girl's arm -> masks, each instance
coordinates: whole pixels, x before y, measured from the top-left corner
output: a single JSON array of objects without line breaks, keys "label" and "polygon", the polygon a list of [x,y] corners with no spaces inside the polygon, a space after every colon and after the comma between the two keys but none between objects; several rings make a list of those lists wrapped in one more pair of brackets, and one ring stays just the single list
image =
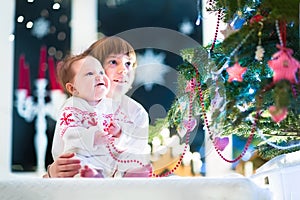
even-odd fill
[{"label": "girl's arm", "polygon": [[79,159],[74,158],[75,154],[76,153],[67,153],[60,155],[57,160],[47,167],[47,173],[42,177],[45,178],[57,178],[72,177],[77,174],[78,174],[81,167]]}]

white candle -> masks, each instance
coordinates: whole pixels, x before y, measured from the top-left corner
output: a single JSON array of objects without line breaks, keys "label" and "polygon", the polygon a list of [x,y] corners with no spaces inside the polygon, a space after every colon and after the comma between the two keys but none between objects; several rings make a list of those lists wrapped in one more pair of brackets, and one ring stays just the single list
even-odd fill
[{"label": "white candle", "polygon": [[200,170],[202,166],[201,156],[199,152],[194,152],[192,156],[192,165],[193,173],[195,174],[199,174],[200,172]]},{"label": "white candle", "polygon": [[253,173],[253,163],[251,161],[247,161],[246,163],[245,161],[244,168],[244,174],[246,177],[250,177]]},{"label": "white candle", "polygon": [[152,153],[156,153],[157,150],[161,143],[160,139],[158,137],[154,137],[152,141]]}]

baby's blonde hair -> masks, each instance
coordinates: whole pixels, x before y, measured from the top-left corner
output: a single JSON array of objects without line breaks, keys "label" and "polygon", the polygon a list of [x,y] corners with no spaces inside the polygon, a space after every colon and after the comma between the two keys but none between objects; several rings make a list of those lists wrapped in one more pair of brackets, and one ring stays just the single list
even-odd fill
[{"label": "baby's blonde hair", "polygon": [[75,73],[73,69],[72,68],[73,63],[86,57],[88,55],[82,54],[78,54],[80,55],[70,55],[66,56],[63,60],[58,63],[57,68],[57,77],[60,84],[64,90],[68,95],[71,95],[68,91],[66,87],[66,84],[74,79],[75,75]]}]

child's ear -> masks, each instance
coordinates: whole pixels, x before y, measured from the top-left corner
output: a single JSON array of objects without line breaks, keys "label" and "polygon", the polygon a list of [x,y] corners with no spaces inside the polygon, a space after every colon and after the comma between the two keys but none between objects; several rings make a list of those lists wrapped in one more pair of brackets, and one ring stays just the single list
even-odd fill
[{"label": "child's ear", "polygon": [[76,91],[76,89],[72,83],[66,83],[66,88],[67,92],[71,94],[71,95],[75,95],[74,94]]}]

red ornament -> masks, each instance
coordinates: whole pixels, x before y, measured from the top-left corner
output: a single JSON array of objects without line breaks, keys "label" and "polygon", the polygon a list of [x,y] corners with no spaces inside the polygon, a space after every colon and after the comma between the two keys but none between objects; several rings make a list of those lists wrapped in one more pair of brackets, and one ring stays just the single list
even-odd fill
[{"label": "red ornament", "polygon": [[277,52],[272,56],[272,60],[269,60],[268,63],[269,67],[273,70],[274,74],[273,75],[273,82],[275,83],[281,80],[287,80],[291,82],[289,83],[298,83],[296,75],[297,70],[300,69],[300,65],[299,61],[292,57],[293,51],[292,49],[287,48],[277,45],[277,46],[280,50]]},{"label": "red ornament", "polygon": [[237,62],[233,65],[233,66],[226,69],[226,70],[229,75],[228,82],[236,81],[241,82],[243,81],[243,77],[242,77],[245,72],[246,72],[247,68],[243,67]]},{"label": "red ornament", "polygon": [[263,20],[264,17],[262,15],[258,14],[254,16],[250,19],[250,24],[252,24],[256,22],[257,23]]}]

